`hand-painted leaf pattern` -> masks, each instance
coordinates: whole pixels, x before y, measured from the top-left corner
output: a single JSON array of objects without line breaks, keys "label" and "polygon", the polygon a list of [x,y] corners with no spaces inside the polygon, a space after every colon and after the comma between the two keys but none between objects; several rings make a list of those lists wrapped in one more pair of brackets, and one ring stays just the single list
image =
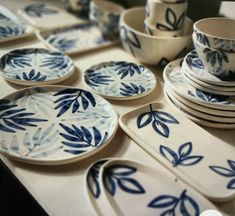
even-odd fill
[{"label": "hand-painted leaf pattern", "polygon": [[140,74],[145,70],[144,66],[122,61],[116,63],[117,67],[114,69],[116,70],[118,75],[121,75],[121,79],[122,79],[129,75],[129,76],[133,76],[136,73]]},{"label": "hand-painted leaf pattern", "polygon": [[20,80],[31,81],[43,81],[47,79],[47,76],[45,75],[43,75],[39,72],[36,73],[34,69],[33,69],[28,73],[30,74],[28,74],[24,72],[22,74],[22,78],[20,75],[16,75],[16,79]]},{"label": "hand-painted leaf pattern", "polygon": [[57,10],[46,7],[47,6],[43,3],[33,3],[35,4],[31,4],[25,7],[24,10],[29,16],[34,17],[42,17],[44,15],[52,15],[58,13],[58,11]]},{"label": "hand-painted leaf pattern", "polygon": [[137,86],[136,84],[132,83],[130,83],[130,85],[123,83],[121,83],[123,87],[120,88],[120,94],[124,96],[131,96],[140,94],[144,92],[145,92],[145,88],[142,86],[141,85]]},{"label": "hand-painted leaf pattern", "polygon": [[177,200],[177,198],[173,196],[169,195],[161,195],[157,197],[152,200],[148,205],[148,207],[157,208],[165,208],[170,206],[174,204]]}]

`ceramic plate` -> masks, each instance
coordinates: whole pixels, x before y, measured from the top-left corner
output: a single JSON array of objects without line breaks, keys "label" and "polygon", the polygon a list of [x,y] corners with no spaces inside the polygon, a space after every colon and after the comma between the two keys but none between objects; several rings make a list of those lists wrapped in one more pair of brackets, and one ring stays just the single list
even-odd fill
[{"label": "ceramic plate", "polygon": [[[120,117],[119,121],[120,125],[127,134],[145,150],[165,166],[182,179],[210,199],[216,201],[226,201],[235,197],[235,192],[234,188],[235,184],[234,179],[229,173],[234,173],[234,167],[227,164],[228,161],[232,161],[231,164],[235,163],[234,159],[235,151],[234,147],[215,137],[188,119],[174,108],[158,103],[154,103],[145,105],[125,114]],[[224,168],[225,175],[221,175],[216,172],[216,166],[220,166],[221,170],[217,169],[222,173]],[[193,133],[187,133],[188,130],[193,131]],[[226,173],[225,169],[229,170]]]},{"label": "ceramic plate", "polygon": [[0,42],[5,42],[10,40],[17,39],[33,34],[33,29],[30,27],[23,24],[19,22],[18,18],[7,9],[4,7],[0,5]]},{"label": "ceramic plate", "polygon": [[6,79],[17,84],[26,85],[28,86],[46,84],[51,84],[60,82],[68,78],[72,74],[74,70],[74,66],[71,59],[67,56],[60,52],[51,51],[46,49],[36,48],[30,48],[26,49],[19,49],[11,51],[0,58],[0,74]]},{"label": "ceramic plate", "polygon": [[217,109],[228,110],[234,111],[235,109],[235,96],[226,96],[218,95],[199,90],[190,85],[190,84],[185,78],[182,71],[181,70],[180,62],[183,60],[179,59],[174,61],[173,61],[166,66],[163,73],[163,77],[165,81],[173,90],[186,99],[199,104],[205,106]]},{"label": "ceramic plate", "polygon": [[235,87],[235,82],[233,81],[224,81],[213,75],[204,70],[204,66],[197,54],[198,53],[194,50],[193,50],[186,56],[184,61],[185,63],[185,67],[190,74],[196,78],[204,82],[216,85],[228,87],[229,86]]},{"label": "ceramic plate", "polygon": [[95,65],[86,70],[84,74],[84,80],[90,89],[103,96],[110,99],[128,100],[137,98],[142,97],[152,92],[156,86],[157,82],[155,77],[153,73],[142,65],[138,65],[134,63],[121,61],[117,62],[110,61],[112,62],[106,62]]},{"label": "ceramic plate", "polygon": [[72,54],[79,53],[99,48],[107,46],[112,45],[118,42],[119,41],[112,41],[107,39],[103,37],[101,31],[95,23],[91,22],[85,22],[87,23],[82,23],[74,25],[73,25],[69,27],[60,28],[48,31],[41,32],[37,33],[38,37],[48,46],[55,49],[59,50],[68,54]]},{"label": "ceramic plate", "polygon": [[185,110],[181,107],[174,103],[174,102],[168,95],[165,89],[164,91],[165,97],[169,104],[171,105],[178,110],[189,119],[200,125],[214,128],[225,129],[233,129],[235,128],[235,124],[229,123],[221,123],[213,121],[209,121],[195,116]]},{"label": "ceramic plate", "polygon": [[118,124],[118,118],[116,113],[110,104],[106,100],[99,96],[82,89],[59,86],[49,86],[45,87],[41,87],[27,88],[16,92],[0,100],[0,152],[14,159],[28,163],[44,165],[53,165],[69,163],[75,161],[85,158],[95,153],[108,144],[115,134]]},{"label": "ceramic plate", "polygon": [[204,112],[199,111],[183,103],[177,99],[169,88],[168,89],[166,85],[165,88],[165,89],[168,96],[173,102],[175,104],[179,107],[180,107],[187,112],[192,114],[194,116],[201,118],[205,120],[214,121],[220,123],[234,123],[235,125],[235,117],[225,117],[216,115],[212,115],[210,112],[209,114]]},{"label": "ceramic plate", "polygon": [[29,23],[33,26],[39,29],[45,29],[54,28],[58,27],[71,25],[79,22],[79,19],[65,11],[65,10],[55,7],[54,6],[49,4],[45,4],[44,2],[37,2],[28,5],[18,11],[19,14]]},{"label": "ceramic plate", "polygon": [[169,87],[171,86],[165,85],[165,89],[167,89],[167,93],[169,93],[169,92],[174,95],[175,98],[182,103],[192,108],[202,112],[214,115],[225,117],[235,117],[235,111],[223,110],[213,109],[208,107],[202,106],[198,104],[192,102],[184,98],[177,94],[174,90]]},{"label": "ceramic plate", "polygon": [[151,166],[130,160],[124,159],[111,159],[100,168],[99,177],[98,176],[100,189],[102,195],[98,198],[103,204],[102,208],[105,209],[106,215],[153,215],[186,215],[185,212],[190,213],[187,215],[198,215],[206,209],[215,208],[212,204],[201,195],[180,180],[173,174],[160,164],[156,167]]}]

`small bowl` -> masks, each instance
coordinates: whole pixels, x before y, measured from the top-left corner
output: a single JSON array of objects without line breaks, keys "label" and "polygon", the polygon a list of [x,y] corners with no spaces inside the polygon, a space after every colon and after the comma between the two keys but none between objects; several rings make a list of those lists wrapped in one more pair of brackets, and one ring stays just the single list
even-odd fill
[{"label": "small bowl", "polygon": [[158,65],[162,66],[168,63],[173,59],[181,57],[186,54],[188,50],[192,44],[192,28],[193,22],[189,19],[185,19],[184,32],[183,36],[174,38],[170,37],[162,37],[152,36],[144,33],[144,25],[143,21],[145,16],[145,7],[137,7],[127,10],[122,13],[120,20],[120,36],[124,49],[131,54],[137,59],[141,62],[152,65]]},{"label": "small bowl", "polygon": [[206,46],[198,41],[196,37],[195,33],[193,33],[193,39],[194,45],[199,57],[201,60],[207,72],[212,74],[221,79],[225,81],[235,81],[235,53],[232,53],[226,52],[222,50],[214,49],[210,47]]},{"label": "small bowl", "polygon": [[85,16],[86,15],[88,15],[89,9],[89,5],[91,0],[61,0],[64,5],[64,6],[66,9],[67,10],[74,13],[79,14],[77,15],[81,14]]},{"label": "small bowl", "polygon": [[207,19],[203,19],[196,22],[193,27],[198,41],[204,45],[213,48],[222,50],[228,52],[235,52],[235,21],[234,19],[226,18],[205,18]]},{"label": "small bowl", "polygon": [[156,28],[155,27],[152,23],[150,18],[146,18],[144,22],[145,32],[146,33],[150,35],[158,36],[169,37],[177,37],[182,35],[183,33],[184,28],[183,27],[178,30],[170,31],[160,30]]},{"label": "small bowl", "polygon": [[147,18],[148,16],[154,24],[155,28],[166,31],[170,31],[179,30],[183,25],[186,14],[187,6],[187,1],[178,3],[166,3],[159,0],[147,0],[146,11]]},{"label": "small bowl", "polygon": [[113,2],[97,0],[92,0],[90,4],[90,9],[89,16],[90,20],[91,20],[97,23],[101,30],[104,35],[108,37],[113,37],[118,36],[119,30],[119,21],[121,13],[124,11],[124,8],[120,5]]}]

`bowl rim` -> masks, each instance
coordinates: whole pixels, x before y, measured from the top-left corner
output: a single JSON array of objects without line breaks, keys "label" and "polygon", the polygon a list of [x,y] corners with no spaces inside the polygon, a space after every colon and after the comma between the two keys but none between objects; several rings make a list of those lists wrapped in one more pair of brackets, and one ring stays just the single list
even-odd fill
[{"label": "bowl rim", "polygon": [[[155,40],[160,39],[167,40],[171,39],[172,40],[180,40],[184,38],[187,38],[192,36],[193,31],[189,33],[182,36],[176,37],[171,37],[159,36],[155,36],[149,35],[143,32],[139,31],[135,29],[129,25],[123,20],[125,20],[125,16],[127,16],[130,12],[140,10],[145,10],[145,7],[133,7],[133,8],[126,10],[121,14],[120,21],[120,27],[124,26],[123,25],[127,26],[128,30],[130,30],[136,34],[146,38],[155,39]],[[185,21],[190,23],[193,27],[193,22],[189,17],[185,17]],[[143,21],[144,23],[144,20]]]},{"label": "bowl rim", "polygon": [[[126,9],[123,6],[115,2],[111,1],[107,1],[108,5],[114,10],[110,10],[110,8],[107,8],[103,6],[105,5],[106,7],[106,2],[104,1],[96,0],[92,0],[90,4],[91,5],[93,5],[97,8],[105,13],[111,13],[109,14],[113,13],[120,14]],[[92,9],[92,7],[89,8]]]},{"label": "bowl rim", "polygon": [[194,32],[198,32],[207,36],[207,37],[219,39],[230,41],[234,41],[235,43],[235,37],[234,39],[226,37],[224,37],[213,35],[209,33],[207,33],[199,29],[198,29],[197,25],[200,23],[212,20],[229,20],[234,22],[234,27],[235,25],[235,19],[230,18],[226,17],[211,17],[207,18],[204,18],[197,21],[193,24],[193,28]]}]

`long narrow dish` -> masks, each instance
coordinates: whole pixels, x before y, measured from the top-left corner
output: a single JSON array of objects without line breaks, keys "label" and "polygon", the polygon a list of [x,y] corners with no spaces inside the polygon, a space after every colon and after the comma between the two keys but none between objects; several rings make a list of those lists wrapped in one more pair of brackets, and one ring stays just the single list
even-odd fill
[{"label": "long narrow dish", "polygon": [[16,16],[6,8],[0,5],[0,43],[16,39],[19,39],[28,36],[32,35],[34,32],[32,28],[20,22]]},{"label": "long narrow dish", "polygon": [[116,44],[120,41],[116,40],[114,41],[107,39],[103,36],[101,31],[95,23],[89,21],[87,22],[60,28],[38,32],[37,33],[38,38],[43,42],[50,48],[58,50],[67,54],[76,54],[89,51],[100,48],[105,47]]},{"label": "long narrow dish", "polygon": [[[225,201],[235,197],[234,183],[235,185],[234,177],[228,173],[234,173],[234,162],[235,149],[223,141],[216,138],[186,118],[179,112],[172,108],[159,103],[155,103],[145,105],[121,116],[119,120],[120,125],[126,133],[144,149],[168,168],[175,174],[210,199],[216,201]],[[187,129],[194,132],[192,133],[187,133]],[[204,179],[202,181],[202,175]]]},{"label": "long narrow dish", "polygon": [[171,215],[186,215],[186,211],[190,215],[198,215],[203,211],[207,209],[217,209],[212,204],[201,195],[176,177],[175,175],[170,172],[163,166],[159,164],[157,167],[154,167],[134,161],[126,159],[112,159],[101,166],[98,177],[102,196],[100,196],[100,200],[103,204],[102,208],[105,209],[106,215]]},{"label": "long narrow dish", "polygon": [[71,88],[63,86],[47,86],[41,87],[28,88],[18,91],[3,98],[0,102],[0,152],[10,158],[27,163],[45,165],[55,165],[69,163],[83,159],[97,152],[106,146],[115,135],[118,125],[118,118],[116,112],[106,100],[97,95],[85,90],[77,88]]},{"label": "long narrow dish", "polygon": [[71,59],[67,56],[60,52],[57,52],[46,49],[36,48],[28,48],[22,49],[13,50],[7,53],[0,58],[0,75],[4,77],[7,80],[16,84],[29,86],[38,85],[53,84],[64,81],[66,79],[71,76],[75,68]]}]

